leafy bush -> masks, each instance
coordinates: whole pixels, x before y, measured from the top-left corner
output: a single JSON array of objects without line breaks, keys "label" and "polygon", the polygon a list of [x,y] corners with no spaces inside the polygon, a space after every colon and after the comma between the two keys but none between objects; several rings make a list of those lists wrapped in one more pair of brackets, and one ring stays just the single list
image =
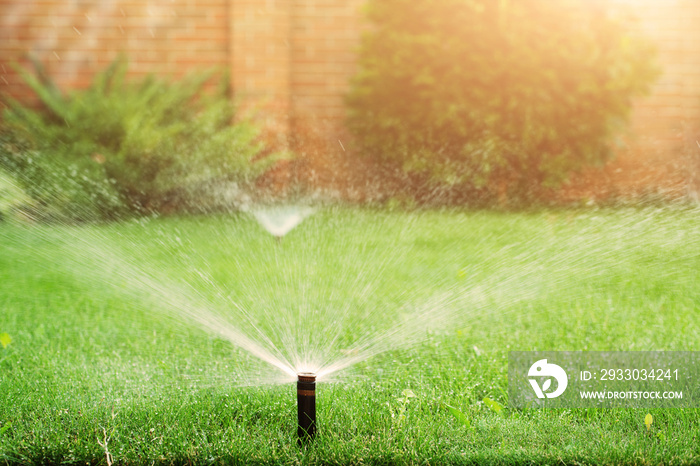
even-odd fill
[{"label": "leafy bush", "polygon": [[213,78],[211,73],[193,75],[176,82],[168,82],[151,76],[134,83],[126,79],[127,65],[124,60],[118,60],[105,70],[97,74],[90,88],[63,94],[37,64],[34,74],[19,67],[22,76],[40,98],[41,108],[35,109],[10,99],[3,118],[0,145],[0,165],[22,182],[26,191],[52,216],[79,220],[116,218],[125,213],[137,213],[167,210],[183,210],[201,206],[204,196],[219,188],[250,180],[266,169],[276,158],[271,155],[266,157],[255,126],[245,121],[233,122],[236,115],[229,98],[226,78],[216,89],[206,91]]},{"label": "leafy bush", "polygon": [[14,180],[8,175],[4,171],[0,170],[0,222],[7,216],[10,216],[15,210],[21,208],[29,203],[29,200],[27,196]]},{"label": "leafy bush", "polygon": [[646,42],[636,39],[606,13],[599,1],[583,0],[370,0],[366,9],[372,26],[363,38],[359,58],[360,69],[354,79],[348,98],[349,114],[348,123],[362,153],[397,164],[407,173],[422,175],[443,186],[453,185],[522,197],[544,186],[556,186],[576,169],[605,162],[611,156],[610,143],[624,125],[630,111],[632,98],[646,92],[658,73],[650,58],[654,53]]}]

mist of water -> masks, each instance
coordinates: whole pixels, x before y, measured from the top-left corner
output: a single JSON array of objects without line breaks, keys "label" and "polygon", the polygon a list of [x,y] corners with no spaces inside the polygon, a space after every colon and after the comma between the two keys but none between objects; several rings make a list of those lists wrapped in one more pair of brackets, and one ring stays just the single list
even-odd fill
[{"label": "mist of water", "polygon": [[[189,230],[175,231],[166,223],[161,230],[158,219],[111,226],[32,226],[15,230],[17,235],[34,234],[61,251],[62,268],[86,283],[109,283],[131,303],[149,313],[168,317],[202,329],[236,346],[278,372],[264,381],[280,382],[294,379],[297,372],[312,371],[322,380],[387,351],[410,347],[425,340],[432,333],[469,327],[474,316],[513,311],[521,303],[553,293],[564,292],[572,279],[593,280],[620,258],[634,253],[628,246],[631,236],[662,235],[669,244],[688,240],[673,233],[673,224],[659,225],[651,214],[645,223],[635,216],[611,231],[597,215],[583,216],[576,234],[557,236],[554,224],[517,241],[508,232],[465,235],[465,241],[480,241],[486,251],[503,242],[502,248],[486,257],[470,258],[464,251],[480,250],[478,245],[452,251],[450,264],[425,266],[432,254],[422,255],[410,232],[417,215],[376,215],[376,221],[364,224],[361,237],[341,209],[331,209],[300,224],[302,215],[296,207],[274,211],[285,218],[287,240],[277,245],[241,217],[218,219],[211,227],[195,225]],[[467,231],[480,228],[472,216],[462,216],[459,227]],[[143,228],[157,236],[150,245],[144,241]],[[373,240],[391,234],[391,247]],[[166,259],[154,257],[154,249],[168,251]],[[198,244],[202,237],[209,238],[206,247]],[[290,234],[292,221],[287,216],[293,217],[297,228]]]},{"label": "mist of water", "polygon": [[265,230],[272,235],[279,238],[283,237],[315,211],[311,206],[281,205],[277,206],[257,207],[247,209]]}]

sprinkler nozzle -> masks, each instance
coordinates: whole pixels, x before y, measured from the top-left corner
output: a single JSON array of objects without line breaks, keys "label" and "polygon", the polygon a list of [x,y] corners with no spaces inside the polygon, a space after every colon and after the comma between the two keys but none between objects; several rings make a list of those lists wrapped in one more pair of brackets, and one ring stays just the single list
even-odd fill
[{"label": "sprinkler nozzle", "polygon": [[316,409],[315,390],[316,374],[308,372],[297,373],[298,378],[297,385],[298,417],[298,435],[300,444],[314,438],[316,431]]}]

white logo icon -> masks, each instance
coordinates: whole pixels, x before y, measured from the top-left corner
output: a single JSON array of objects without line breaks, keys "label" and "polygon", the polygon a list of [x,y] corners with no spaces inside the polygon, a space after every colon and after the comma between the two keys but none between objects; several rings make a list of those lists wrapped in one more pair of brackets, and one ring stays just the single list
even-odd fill
[{"label": "white logo icon", "polygon": [[[561,395],[566,389],[568,382],[568,378],[566,372],[559,366],[555,364],[551,364],[547,363],[547,359],[542,359],[534,363],[529,370],[528,377],[546,377],[541,387],[540,386],[537,379],[530,378],[529,381],[538,398],[542,399],[546,397],[549,398],[555,398]],[[551,385],[553,377],[557,382],[557,387],[555,391],[548,393],[547,392]]]}]

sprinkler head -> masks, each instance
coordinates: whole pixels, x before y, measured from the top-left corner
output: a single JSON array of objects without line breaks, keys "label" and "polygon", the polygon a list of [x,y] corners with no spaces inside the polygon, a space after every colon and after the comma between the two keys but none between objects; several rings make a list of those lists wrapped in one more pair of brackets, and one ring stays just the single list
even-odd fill
[{"label": "sprinkler head", "polygon": [[316,374],[308,372],[297,373],[298,378],[297,385],[298,417],[298,431],[299,443],[302,444],[314,438],[316,431],[316,411],[315,388]]}]

